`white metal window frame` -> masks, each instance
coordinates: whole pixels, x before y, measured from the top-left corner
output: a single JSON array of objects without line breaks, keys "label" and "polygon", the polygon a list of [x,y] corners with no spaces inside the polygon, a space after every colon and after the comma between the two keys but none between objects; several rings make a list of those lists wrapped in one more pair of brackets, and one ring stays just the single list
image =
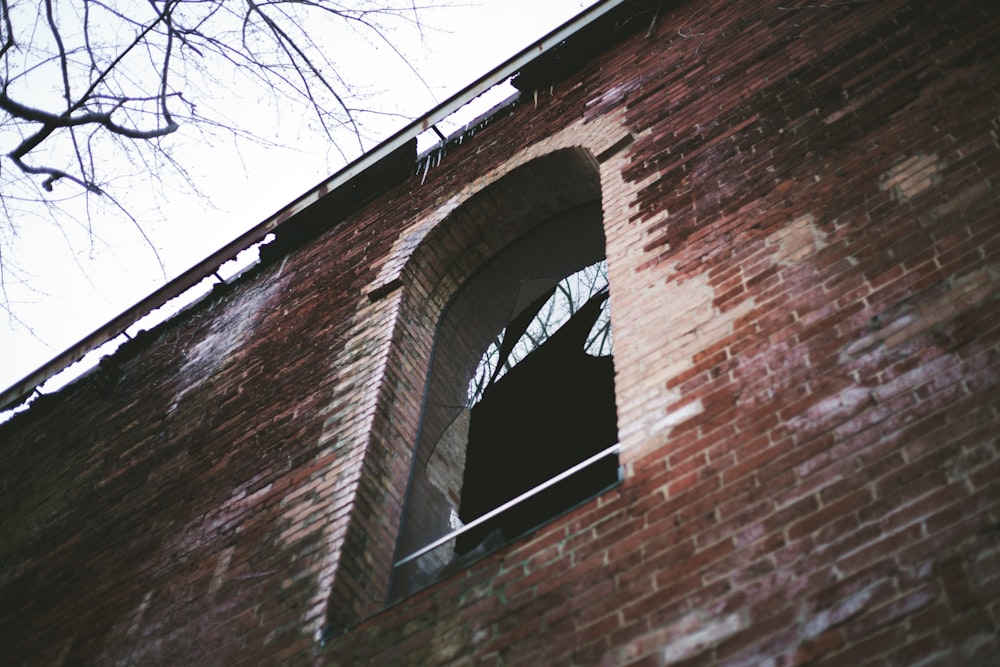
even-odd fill
[{"label": "white metal window frame", "polygon": [[536,495],[603,458],[620,452],[621,448],[620,443],[616,443],[569,468],[460,527],[446,534],[394,563],[395,568],[415,560],[511,508]]}]

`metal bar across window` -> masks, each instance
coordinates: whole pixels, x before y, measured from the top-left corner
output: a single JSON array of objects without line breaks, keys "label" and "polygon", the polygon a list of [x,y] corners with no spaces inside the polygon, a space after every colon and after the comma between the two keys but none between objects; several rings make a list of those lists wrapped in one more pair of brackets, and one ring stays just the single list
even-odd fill
[{"label": "metal bar across window", "polygon": [[619,452],[621,447],[619,442],[573,466],[471,521],[396,562],[393,567],[398,567],[416,559],[496,516],[525,500],[539,493],[605,457]]}]

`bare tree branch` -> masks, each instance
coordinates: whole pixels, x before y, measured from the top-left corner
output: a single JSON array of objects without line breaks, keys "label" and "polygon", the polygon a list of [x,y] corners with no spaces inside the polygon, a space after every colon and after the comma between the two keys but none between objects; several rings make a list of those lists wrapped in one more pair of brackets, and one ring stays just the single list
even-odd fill
[{"label": "bare tree branch", "polygon": [[[347,102],[351,90],[312,33],[303,27],[311,11],[360,27],[406,63],[406,59],[377,21],[387,18],[418,24],[416,2],[360,2],[350,8],[330,0],[242,0],[243,11],[236,12],[236,0],[149,0],[141,6],[122,0],[83,0],[81,9],[57,7],[51,0],[41,0],[47,36],[26,25],[15,23],[8,0],[0,0],[3,37],[0,54],[7,73],[0,84],[0,110],[26,130],[6,155],[24,174],[43,176],[42,185],[47,192],[62,178],[96,194],[104,193],[104,184],[92,177],[76,135],[78,127],[96,125],[118,140],[157,141],[175,132],[181,124],[171,99],[186,108],[188,121],[199,121],[180,88],[186,77],[173,84],[173,73],[192,68],[201,72],[209,52],[269,86],[284,86],[283,94],[299,98],[309,106],[332,141],[331,124],[349,128],[362,151],[364,147],[356,114],[360,108]],[[22,97],[12,89],[28,75],[33,81],[52,65],[58,67],[63,101],[61,109],[25,99],[32,91],[22,84]],[[28,159],[64,131],[68,132],[75,168]],[[108,41],[108,24],[135,30],[133,36],[120,42]],[[132,73],[129,65],[141,49],[151,61]],[[74,47],[67,44],[63,23],[74,27]],[[156,92],[138,92],[152,85],[149,75],[155,70]],[[333,100],[339,113],[333,112],[323,97]],[[9,59],[15,51],[23,56],[17,64]],[[184,51],[178,59],[178,44]]]},{"label": "bare tree branch", "polygon": [[[393,36],[399,28],[422,30],[419,14],[425,7],[412,0],[205,0],[78,0],[72,3],[49,0],[0,0],[0,205],[23,211],[34,192],[41,208],[68,197],[83,196],[85,210],[90,211],[90,196],[135,228],[150,250],[157,251],[142,224],[111,191],[134,177],[158,180],[164,168],[177,175],[190,192],[199,185],[170,154],[182,126],[191,127],[214,141],[223,136],[260,143],[268,141],[238,118],[215,109],[215,88],[253,81],[261,97],[269,98],[276,112],[309,114],[342,158],[365,148],[363,118],[399,116],[391,111],[367,109],[331,46],[342,36],[362,36],[370,45],[387,48],[430,91],[403,54]],[[0,235],[0,298],[5,304],[3,273],[10,262],[8,235]],[[12,229],[20,216],[8,215],[6,224]]]}]

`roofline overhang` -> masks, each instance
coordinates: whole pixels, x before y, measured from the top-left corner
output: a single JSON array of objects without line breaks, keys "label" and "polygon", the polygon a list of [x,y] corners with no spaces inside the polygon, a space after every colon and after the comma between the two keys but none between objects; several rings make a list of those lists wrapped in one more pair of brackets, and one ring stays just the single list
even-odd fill
[{"label": "roofline overhang", "polygon": [[228,243],[89,334],[43,365],[0,393],[0,411],[11,409],[28,399],[40,385],[81,359],[87,354],[124,333],[131,325],[216,273],[221,265],[235,258],[241,252],[261,242],[280,227],[292,223],[297,215],[318,202],[329,193],[349,184],[352,180],[371,169],[426,131],[431,130],[442,136],[435,126],[489,89],[510,79],[527,65],[561,44],[574,34],[597,21],[629,0],[603,0],[593,5],[464,88],[430,111],[315,186],[255,226]]}]

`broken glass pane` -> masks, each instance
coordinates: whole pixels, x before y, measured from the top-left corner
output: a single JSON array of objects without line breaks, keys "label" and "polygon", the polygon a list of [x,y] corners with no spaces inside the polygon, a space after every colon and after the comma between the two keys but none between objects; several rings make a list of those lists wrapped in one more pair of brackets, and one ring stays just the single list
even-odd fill
[{"label": "broken glass pane", "polygon": [[[608,288],[607,261],[602,259],[561,280],[538,279],[522,282],[514,310],[518,313],[496,337],[486,350],[469,385],[468,399],[469,408],[478,401],[486,387],[495,381],[539,346],[570,319],[577,311],[595,295]],[[598,317],[588,335],[583,349],[592,356],[609,356],[613,353],[609,305],[604,301]]]}]

